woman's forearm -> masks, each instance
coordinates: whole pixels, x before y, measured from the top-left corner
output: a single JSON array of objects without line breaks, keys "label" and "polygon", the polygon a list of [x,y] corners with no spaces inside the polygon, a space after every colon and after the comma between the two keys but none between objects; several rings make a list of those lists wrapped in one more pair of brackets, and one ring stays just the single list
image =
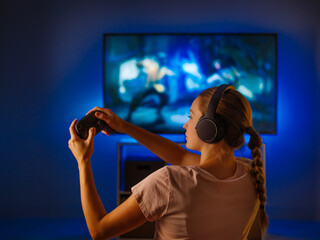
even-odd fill
[{"label": "woman's forearm", "polygon": [[[180,145],[158,135],[150,132],[144,129],[134,125],[122,119],[115,114],[109,109],[104,109],[96,107],[90,111],[98,110],[103,112],[104,114],[97,112],[95,116],[102,120],[103,120],[113,128],[119,132],[127,134],[138,141],[141,144],[147,148],[156,155],[163,160],[168,163],[176,165],[198,165],[200,161],[199,155],[190,152],[181,147]],[[108,134],[107,130],[104,134]]]},{"label": "woman's forearm", "polygon": [[87,163],[79,165],[80,189],[81,193],[81,204],[88,228],[90,233],[93,238],[98,234],[98,229],[97,229],[99,221],[107,214],[101,201],[95,186],[93,175],[91,167],[90,161],[83,161]]},{"label": "woman's forearm", "polygon": [[135,139],[141,144],[147,148],[156,155],[164,161],[171,164],[178,165],[182,165],[184,157],[188,152],[184,149],[178,144],[170,140],[148,131],[144,129],[127,122],[125,126],[124,132],[130,136]]}]

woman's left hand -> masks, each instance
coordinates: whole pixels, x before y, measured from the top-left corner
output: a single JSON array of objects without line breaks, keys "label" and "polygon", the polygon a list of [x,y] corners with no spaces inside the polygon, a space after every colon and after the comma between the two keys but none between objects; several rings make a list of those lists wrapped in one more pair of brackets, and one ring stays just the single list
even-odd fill
[{"label": "woman's left hand", "polygon": [[93,152],[93,142],[96,130],[95,128],[91,128],[89,131],[88,138],[85,140],[81,139],[77,134],[75,128],[75,126],[77,122],[76,118],[72,123],[69,129],[71,137],[71,138],[68,143],[69,147],[76,159],[78,163],[78,165],[89,162]]}]

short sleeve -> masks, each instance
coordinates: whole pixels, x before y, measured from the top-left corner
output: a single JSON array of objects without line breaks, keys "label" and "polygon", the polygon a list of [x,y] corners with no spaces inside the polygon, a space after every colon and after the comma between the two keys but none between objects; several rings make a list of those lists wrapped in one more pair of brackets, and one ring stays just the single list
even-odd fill
[{"label": "short sleeve", "polygon": [[131,188],[134,197],[138,203],[140,208],[147,220],[151,222],[155,221],[160,218],[166,213],[169,203],[169,199],[171,190],[170,189],[170,185],[168,177],[168,171],[166,167],[164,167],[151,174],[143,180]]}]

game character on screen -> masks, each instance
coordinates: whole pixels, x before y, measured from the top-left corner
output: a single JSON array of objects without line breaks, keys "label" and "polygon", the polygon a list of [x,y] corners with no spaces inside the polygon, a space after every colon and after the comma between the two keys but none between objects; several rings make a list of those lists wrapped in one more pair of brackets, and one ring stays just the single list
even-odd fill
[{"label": "game character on screen", "polygon": [[165,121],[162,116],[161,112],[164,106],[168,105],[168,96],[166,92],[166,87],[164,81],[165,76],[171,76],[175,74],[171,70],[164,66],[160,67],[159,62],[152,58],[146,58],[141,61],[137,62],[137,67],[142,71],[146,73],[146,82],[144,88],[138,93],[134,96],[131,102],[128,114],[126,120],[132,123],[132,116],[134,112],[143,102],[148,96],[154,96],[158,97],[159,101],[156,105],[156,113],[157,117],[155,118],[155,122],[159,123],[163,123]]}]

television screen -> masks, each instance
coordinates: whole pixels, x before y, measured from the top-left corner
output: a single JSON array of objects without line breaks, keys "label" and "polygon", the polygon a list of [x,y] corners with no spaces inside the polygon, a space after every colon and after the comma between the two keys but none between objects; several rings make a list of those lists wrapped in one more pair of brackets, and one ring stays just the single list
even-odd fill
[{"label": "television screen", "polygon": [[218,86],[224,83],[231,84],[246,97],[252,107],[253,127],[261,133],[276,133],[276,60],[277,34],[104,34],[103,66],[104,70],[104,107],[110,108],[122,118],[136,125],[157,133],[184,133],[183,124],[188,121],[189,110],[193,100],[206,88]]}]

